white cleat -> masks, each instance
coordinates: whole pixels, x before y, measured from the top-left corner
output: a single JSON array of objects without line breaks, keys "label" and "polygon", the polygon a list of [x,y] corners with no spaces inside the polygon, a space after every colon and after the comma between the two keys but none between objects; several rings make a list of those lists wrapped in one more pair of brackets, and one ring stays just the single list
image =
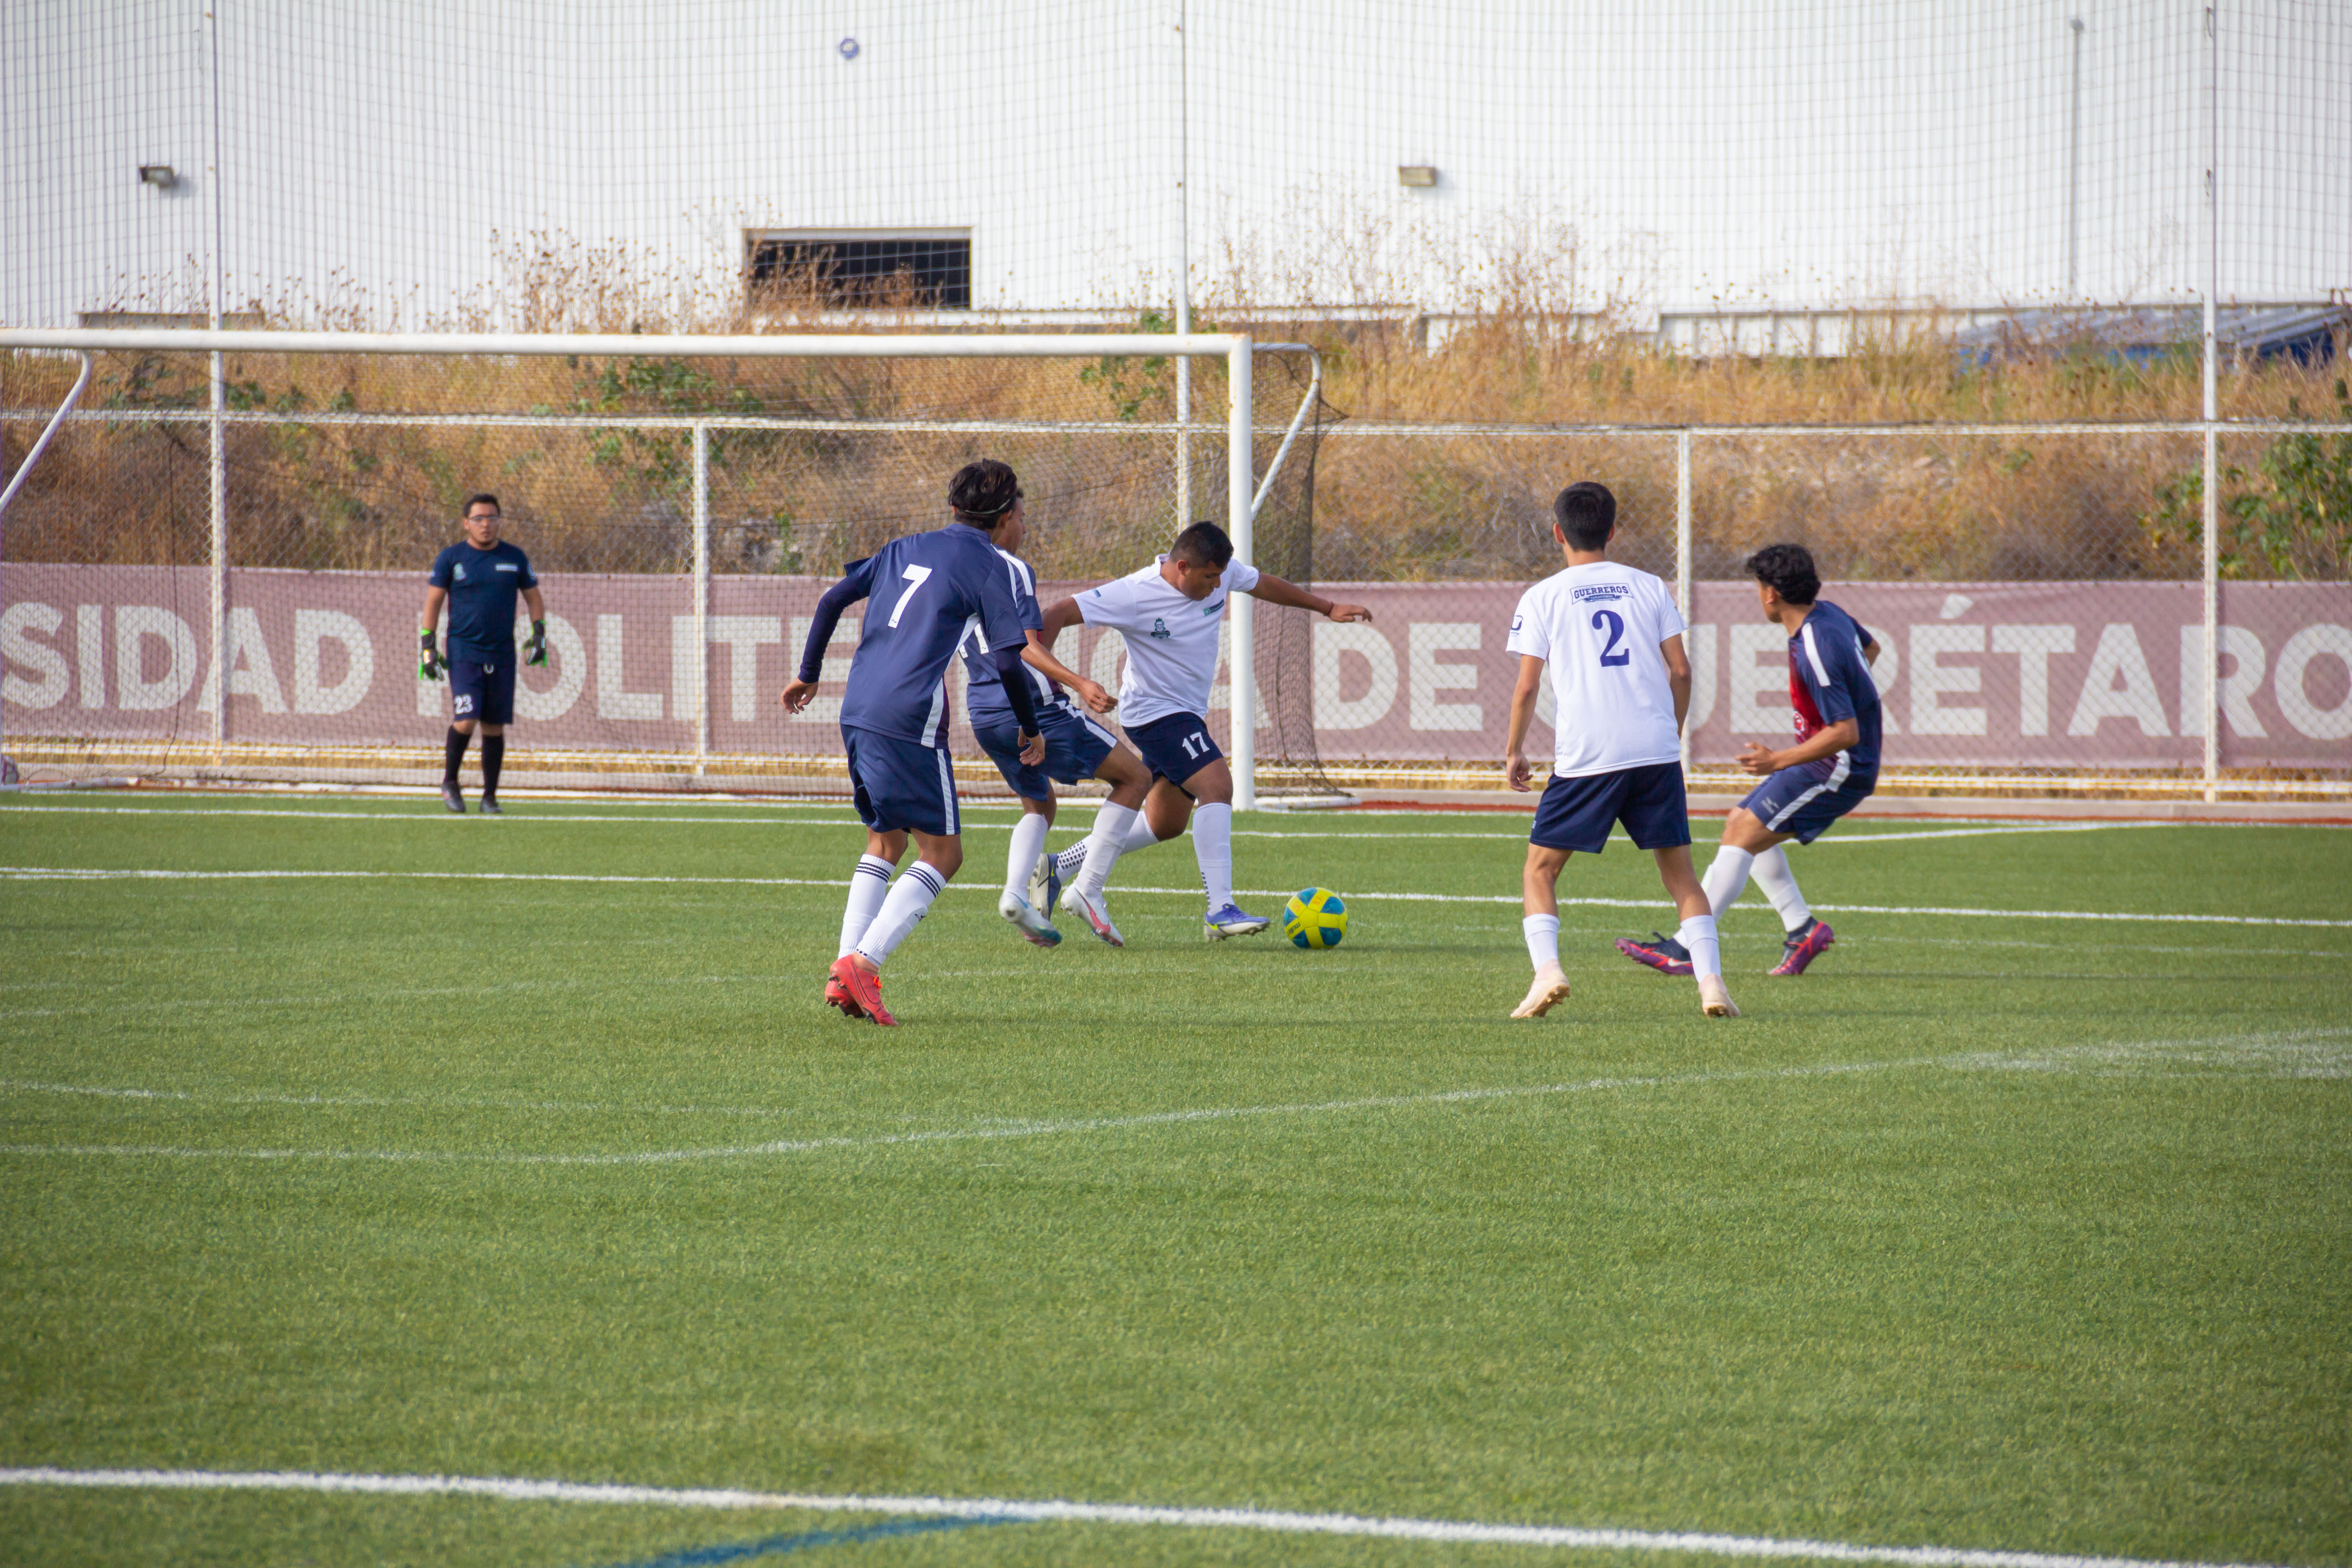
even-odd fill
[{"label": "white cleat", "polygon": [[1527,996],[1510,1015],[1513,1019],[1539,1017],[1570,996],[1570,985],[1563,971],[1556,964],[1545,966],[1537,973]]},{"label": "white cleat", "polygon": [[1723,979],[1718,975],[1707,975],[1697,978],[1703,1013],[1709,1017],[1739,1017],[1740,1011],[1729,997]]},{"label": "white cleat", "polygon": [[1097,937],[1109,946],[1123,948],[1123,938],[1110,920],[1100,898],[1090,898],[1077,888],[1066,889],[1064,898],[1065,906],[1081,916]]},{"label": "white cleat", "polygon": [[1027,895],[1030,904],[1051,921],[1065,888],[1065,879],[1059,873],[1056,855],[1049,851],[1042,851],[1037,865],[1033,869],[1028,885]]},{"label": "white cleat", "polygon": [[1016,927],[1026,940],[1038,946],[1049,948],[1058,945],[1062,935],[1021,895],[1008,891],[1000,895],[999,913]]}]

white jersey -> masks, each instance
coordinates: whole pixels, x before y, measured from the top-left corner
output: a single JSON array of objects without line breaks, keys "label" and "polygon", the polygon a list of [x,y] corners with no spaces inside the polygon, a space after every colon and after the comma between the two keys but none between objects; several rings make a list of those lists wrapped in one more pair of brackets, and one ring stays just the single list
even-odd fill
[{"label": "white jersey", "polygon": [[1652,574],[1608,561],[1570,567],[1529,588],[1519,602],[1507,645],[1509,651],[1547,660],[1556,698],[1554,775],[1581,776],[1679,760],[1679,738],[1669,677],[1659,646],[1686,626],[1663,581]]},{"label": "white jersey", "polygon": [[1172,714],[1205,715],[1217,665],[1220,629],[1230,594],[1250,592],[1260,579],[1256,569],[1236,561],[1228,564],[1217,587],[1204,600],[1190,600],[1161,575],[1162,554],[1153,564],[1076,595],[1076,604],[1087,625],[1117,629],[1124,635],[1128,660],[1119,692],[1119,722],[1130,729]]}]

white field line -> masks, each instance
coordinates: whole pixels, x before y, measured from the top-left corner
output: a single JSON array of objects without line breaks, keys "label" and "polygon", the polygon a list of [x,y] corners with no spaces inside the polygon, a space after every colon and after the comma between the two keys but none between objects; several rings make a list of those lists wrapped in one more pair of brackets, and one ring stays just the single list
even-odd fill
[{"label": "white field line", "polygon": [[1798,1539],[1378,1517],[1231,1508],[1191,1508],[992,1499],[773,1493],[722,1489],[682,1489],[499,1478],[176,1470],[24,1468],[0,1469],[0,1485],[163,1490],[257,1491],[404,1497],[479,1496],[510,1501],[661,1507],[728,1511],[776,1510],[1262,1531],[1277,1533],[1615,1551],[1651,1551],[1736,1557],[1898,1564],[1907,1568],[2222,1568],[2218,1564],[1933,1546],[1894,1547]]},{"label": "white field line", "polygon": [[[140,880],[403,879],[647,885],[845,888],[845,882],[824,879],[740,878],[420,870],[202,870],[0,867],[0,880]],[[1969,918],[2352,929],[2352,920],[2189,914],[1814,903],[1811,908],[1824,912]],[[1352,891],[1343,894],[1348,900],[1518,906],[1519,896]],[[1561,897],[1559,905],[1657,910],[1662,900]],[[1200,897],[1200,889],[1120,885],[1116,893]],[[1254,898],[1287,898],[1295,889],[1241,889],[1237,895]],[[947,884],[952,889],[994,893],[1000,890],[995,882],[977,881]],[[1762,912],[1768,906],[1751,903],[1735,907]]]},{"label": "white field line", "polygon": [[[10,811],[137,816],[222,816],[444,823],[455,820],[447,812],[368,812],[269,807],[155,807],[67,805],[0,807],[0,816]],[[2095,823],[1966,826],[1881,833],[1859,831],[1821,838],[1819,844],[1918,840],[1934,838],[2091,832],[2183,826],[2166,822],[2098,822]],[[532,823],[611,823],[709,826],[759,826],[814,828],[862,828],[856,818],[667,816],[573,813],[547,815],[510,814],[500,820]],[[1526,834],[1475,831],[1400,833],[1383,831],[1349,832],[1318,829],[1293,831],[1234,828],[1232,837],[1276,839],[1414,839],[1525,842]],[[971,823],[966,830],[1011,831],[1012,823]],[[1612,842],[1628,841],[1619,833]]]},{"label": "white field line", "polygon": [[[788,1139],[740,1145],[613,1153],[541,1153],[494,1151],[401,1151],[196,1148],[152,1145],[0,1145],[0,1154],[222,1160],[571,1166],[645,1166],[836,1151],[1054,1137],[1281,1117],[1318,1116],[1556,1097],[1622,1090],[1853,1076],[1924,1068],[1975,1071],[2038,1066],[2053,1059],[2052,1050],[2013,1053],[1965,1052],[1881,1061],[1604,1078],[1539,1085],[1477,1088],[1296,1103],[1199,1109],[1055,1121],[994,1118],[960,1127],[898,1133]],[[2247,1034],[2180,1040],[2100,1043],[2065,1049],[2096,1052],[2106,1061],[2227,1049],[2244,1054],[2352,1037],[2352,1027]]]}]

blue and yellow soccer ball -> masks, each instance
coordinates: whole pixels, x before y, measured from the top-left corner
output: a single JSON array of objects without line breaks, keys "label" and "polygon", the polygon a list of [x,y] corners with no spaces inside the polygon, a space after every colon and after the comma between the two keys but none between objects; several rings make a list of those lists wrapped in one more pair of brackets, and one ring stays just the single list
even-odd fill
[{"label": "blue and yellow soccer ball", "polygon": [[1337,894],[1322,889],[1305,889],[1287,900],[1281,929],[1295,946],[1309,951],[1338,946],[1346,934],[1348,918],[1343,901]]}]

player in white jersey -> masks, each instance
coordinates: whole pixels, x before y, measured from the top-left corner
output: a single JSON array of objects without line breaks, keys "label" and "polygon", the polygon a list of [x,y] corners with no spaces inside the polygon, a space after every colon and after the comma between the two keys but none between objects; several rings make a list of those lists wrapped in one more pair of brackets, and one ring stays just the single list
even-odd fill
[{"label": "player in white jersey", "polygon": [[1523,932],[1536,973],[1533,984],[1512,1017],[1538,1017],[1568,996],[1570,987],[1559,961],[1558,878],[1571,852],[1599,854],[1614,825],[1622,821],[1636,847],[1651,851],[1683,921],[1678,936],[1690,953],[1704,1012],[1710,1016],[1738,1016],[1722,980],[1716,921],[1694,866],[1678,738],[1691,693],[1691,670],[1682,644],[1685,624],[1660,579],[1606,559],[1615,523],[1615,500],[1605,486],[1588,481],[1569,486],[1555,500],[1555,531],[1567,568],[1528,589],[1519,603],[1507,647],[1522,657],[1509,715],[1507,775],[1511,789],[1526,792],[1532,779],[1524,744],[1547,665],[1551,672],[1556,704],[1553,773],[1538,808],[1523,876]]},{"label": "player in white jersey", "polygon": [[[1244,593],[1270,603],[1308,610],[1336,622],[1370,621],[1370,612],[1360,605],[1335,603],[1233,559],[1233,544],[1219,526],[1203,521],[1189,526],[1153,564],[1055,605],[1045,612],[1043,637],[1049,651],[1061,632],[1078,621],[1122,632],[1128,658],[1119,695],[1119,721],[1155,778],[1124,849],[1131,850],[1176,837],[1190,825],[1207,902],[1203,933],[1210,941],[1262,931],[1269,921],[1244,911],[1234,901],[1232,859],[1232,781],[1229,764],[1209,732],[1205,717],[1218,661],[1219,630],[1231,593]],[[1084,859],[1066,852],[1056,868],[1064,879],[1076,875]]]}]

